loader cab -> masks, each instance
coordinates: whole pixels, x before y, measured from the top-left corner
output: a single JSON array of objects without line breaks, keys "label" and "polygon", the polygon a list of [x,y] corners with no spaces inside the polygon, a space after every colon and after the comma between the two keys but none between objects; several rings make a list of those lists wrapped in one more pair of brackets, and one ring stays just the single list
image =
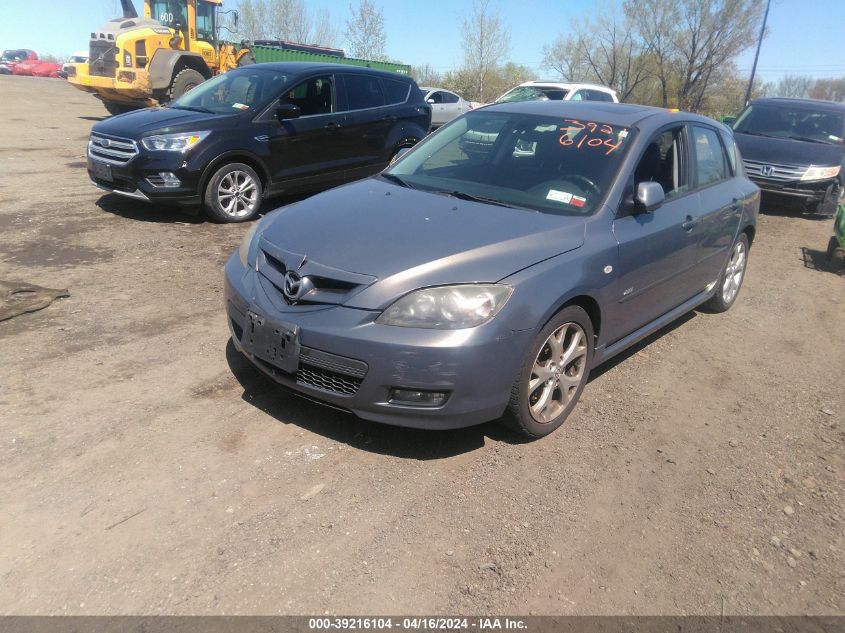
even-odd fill
[{"label": "loader cab", "polygon": [[144,10],[146,17],[155,20],[163,26],[179,31],[182,37],[180,48],[197,52],[206,57],[205,51],[214,49],[216,45],[217,11],[223,0],[198,0],[194,3],[187,0],[145,0]]}]

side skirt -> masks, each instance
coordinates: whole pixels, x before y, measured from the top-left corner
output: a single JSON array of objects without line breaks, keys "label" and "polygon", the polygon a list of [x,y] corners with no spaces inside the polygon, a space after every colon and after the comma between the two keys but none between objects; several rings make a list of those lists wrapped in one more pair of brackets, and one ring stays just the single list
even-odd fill
[{"label": "side skirt", "polygon": [[627,349],[656,331],[664,327],[711,298],[715,292],[713,285],[670,311],[623,338],[608,346],[595,350],[592,366],[595,367]]}]

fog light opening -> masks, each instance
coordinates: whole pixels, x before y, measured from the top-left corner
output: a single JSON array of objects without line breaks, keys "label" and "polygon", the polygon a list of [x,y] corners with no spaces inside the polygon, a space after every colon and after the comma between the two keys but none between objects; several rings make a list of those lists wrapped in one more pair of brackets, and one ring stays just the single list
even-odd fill
[{"label": "fog light opening", "polygon": [[421,407],[440,407],[448,400],[449,392],[426,391],[396,388],[391,388],[389,394],[389,403],[399,405]]}]

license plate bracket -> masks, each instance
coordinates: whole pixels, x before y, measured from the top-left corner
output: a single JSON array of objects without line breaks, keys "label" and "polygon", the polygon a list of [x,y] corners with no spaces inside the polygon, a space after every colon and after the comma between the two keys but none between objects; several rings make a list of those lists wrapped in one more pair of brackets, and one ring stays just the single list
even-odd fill
[{"label": "license plate bracket", "polygon": [[299,331],[299,325],[275,322],[255,312],[250,309],[242,341],[245,349],[259,359],[287,373],[294,374],[298,368],[300,352]]},{"label": "license plate bracket", "polygon": [[111,166],[107,164],[95,161],[91,161],[93,176],[103,181],[113,182],[113,178]]}]

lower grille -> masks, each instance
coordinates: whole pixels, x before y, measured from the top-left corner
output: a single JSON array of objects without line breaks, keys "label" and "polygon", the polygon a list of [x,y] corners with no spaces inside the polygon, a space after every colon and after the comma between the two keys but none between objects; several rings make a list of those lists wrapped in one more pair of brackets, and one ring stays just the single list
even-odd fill
[{"label": "lower grille", "polygon": [[362,380],[358,378],[346,375],[309,365],[301,364],[296,374],[296,382],[311,387],[324,391],[346,395],[352,395],[356,393],[360,387]]}]

